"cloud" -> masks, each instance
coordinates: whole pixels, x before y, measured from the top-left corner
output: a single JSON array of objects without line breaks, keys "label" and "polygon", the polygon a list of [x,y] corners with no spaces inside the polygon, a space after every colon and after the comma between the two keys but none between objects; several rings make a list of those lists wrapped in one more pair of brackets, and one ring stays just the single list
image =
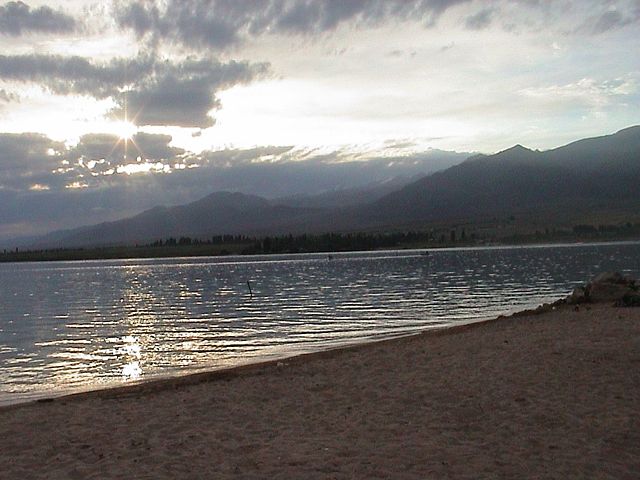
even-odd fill
[{"label": "cloud", "polygon": [[633,95],[638,92],[638,79],[631,75],[623,78],[617,78],[604,81],[598,81],[592,78],[583,78],[576,82],[560,85],[552,85],[522,89],[519,93],[524,96],[545,100],[550,103],[567,102],[584,105],[596,108],[605,106],[610,104],[617,98]]},{"label": "cloud", "polygon": [[604,13],[594,21],[592,28],[592,33],[598,34],[626,26],[633,21],[632,19],[624,16],[617,10],[611,10]]},{"label": "cloud", "polygon": [[640,8],[635,1],[635,7],[630,7],[626,8],[625,2],[615,2],[613,3],[606,3],[600,6],[607,9],[589,16],[583,21],[575,31],[579,33],[594,35],[604,34],[640,22]]},{"label": "cloud", "polygon": [[184,162],[198,167],[176,171],[168,175],[155,176],[165,191],[190,192],[191,198],[195,199],[213,191],[228,190],[263,196],[268,198],[304,194],[315,194],[338,189],[362,186],[400,176],[411,177],[463,161],[468,155],[451,152],[432,151],[416,153],[404,156],[397,154],[392,157],[380,157],[373,153],[367,156],[343,150],[338,150],[322,153],[309,149],[300,149],[289,146],[264,146],[248,149],[229,149],[203,152],[198,155],[186,155]]},{"label": "cloud", "polygon": [[132,140],[136,147],[146,159],[160,160],[173,162],[179,157],[186,153],[184,149],[176,147],[170,146],[172,139],[171,135],[155,134],[140,132],[133,136]]},{"label": "cloud", "polygon": [[126,95],[126,106],[123,100],[119,100],[120,106],[112,112],[121,118],[123,118],[125,106],[131,114],[131,120],[138,125],[176,125],[184,127],[196,127],[205,128],[214,125],[214,120],[207,114],[213,109],[220,108],[220,102],[214,92],[236,85],[248,83],[255,78],[267,73],[269,65],[231,61],[224,64],[211,60],[187,60],[177,65],[166,63],[156,67],[155,73],[132,88]]},{"label": "cloud", "polygon": [[485,8],[477,13],[466,18],[465,23],[465,27],[470,30],[482,30],[489,27],[491,24],[493,15],[495,11],[494,8]]},{"label": "cloud", "polygon": [[201,153],[198,157],[203,163],[216,168],[233,168],[242,165],[248,165],[256,163],[273,162],[284,162],[289,161],[296,157],[299,152],[294,152],[293,146],[263,146],[247,149],[229,149],[214,151],[206,151]]},{"label": "cloud", "polygon": [[120,89],[127,85],[128,79],[145,78],[152,74],[155,61],[154,57],[140,57],[133,59],[114,59],[107,63],[95,64],[82,57],[76,56],[46,55],[42,54],[29,54],[25,55],[0,55],[0,79],[38,83],[46,87],[56,94],[64,95],[73,94],[88,95],[98,98],[104,98],[118,94]]},{"label": "cloud", "polygon": [[7,103],[15,102],[19,102],[20,101],[20,97],[16,94],[3,89],[0,89],[0,102]]},{"label": "cloud", "polygon": [[60,152],[64,151],[64,143],[56,142],[41,134],[33,133],[14,134],[4,133],[0,135],[0,189],[20,190],[28,188],[33,183],[39,183],[42,179],[51,177],[51,172],[57,165],[60,158]]},{"label": "cloud", "polygon": [[[66,156],[74,163],[78,160],[89,161],[97,161],[101,160],[114,161],[122,161],[124,158],[125,141],[116,135],[101,133],[91,133],[81,136],[78,144],[69,151]],[[129,158],[135,159],[139,154],[137,151],[129,152]]]},{"label": "cloud", "polygon": [[130,139],[123,139],[115,135],[99,133],[86,134],[81,137],[77,145],[67,151],[62,165],[54,173],[65,181],[60,182],[67,188],[79,188],[100,187],[113,182],[116,175],[154,172],[169,173],[174,169],[176,164],[184,164],[185,149],[171,146],[172,137],[168,135],[139,132]]},{"label": "cloud", "polygon": [[184,149],[171,146],[172,136],[139,132],[126,142],[115,135],[98,133],[83,135],[77,145],[68,147],[41,134],[32,133],[14,134],[0,134],[0,191],[11,191],[23,194],[30,192],[37,194],[47,191],[60,192],[70,188],[81,188],[102,190],[127,182],[123,178],[133,173],[150,172],[171,173],[176,164],[184,164],[197,159],[185,160],[186,153]]},{"label": "cloud", "polygon": [[117,136],[111,134],[95,133],[83,135],[76,146],[70,149],[67,155],[72,160],[82,159],[89,160],[99,160],[104,159],[118,162],[125,158],[125,148],[127,152],[127,158],[135,159],[139,156],[146,159],[174,161],[176,157],[185,153],[185,149],[169,146],[173,138],[169,135],[139,132],[126,142]]},{"label": "cloud", "polygon": [[440,47],[438,51],[442,53],[452,49],[455,47],[455,42],[452,41],[445,45]]},{"label": "cloud", "polygon": [[224,48],[241,43],[248,38],[266,34],[298,35],[305,36],[326,34],[347,23],[356,27],[380,25],[385,22],[398,21],[420,22],[431,27],[447,9],[469,0],[354,0],[344,1],[322,0],[269,0],[257,2],[238,2],[222,0],[169,0],[164,2],[150,1],[141,4],[137,2],[120,2],[116,4],[116,19],[121,28],[133,30],[139,38],[150,37],[154,42],[165,41],[177,42],[191,48]]},{"label": "cloud", "polygon": [[8,56],[0,54],[0,79],[37,83],[60,95],[88,95],[99,99],[111,97],[116,104],[111,114],[123,118],[126,109],[131,112],[130,120],[137,125],[155,125],[209,128],[214,123],[208,112],[221,106],[215,92],[239,84],[247,83],[268,72],[269,66],[264,63],[255,64],[233,61],[222,63],[214,59],[188,59],[176,63],[153,56],[141,56],[131,59],[117,58],[105,63],[93,63],[82,57],[32,54]]},{"label": "cloud", "polygon": [[414,57],[418,54],[415,50],[411,50],[407,51],[398,49],[395,49],[390,51],[385,55],[392,58],[399,58],[405,56]]},{"label": "cloud", "polygon": [[70,33],[74,31],[76,24],[74,18],[60,11],[56,11],[47,6],[32,9],[26,4],[20,1],[17,2],[13,1],[0,6],[0,34],[15,36],[19,36],[25,33]]}]

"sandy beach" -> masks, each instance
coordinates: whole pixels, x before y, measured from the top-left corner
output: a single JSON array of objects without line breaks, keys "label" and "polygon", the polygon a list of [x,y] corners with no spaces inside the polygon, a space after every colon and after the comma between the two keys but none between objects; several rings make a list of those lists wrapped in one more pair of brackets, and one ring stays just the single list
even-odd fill
[{"label": "sandy beach", "polygon": [[121,478],[151,479],[270,478],[339,479],[596,478],[637,479],[640,469],[640,309],[595,305],[563,308],[543,314],[526,314],[443,331],[235,369],[7,407],[0,409],[0,479],[76,479]]}]

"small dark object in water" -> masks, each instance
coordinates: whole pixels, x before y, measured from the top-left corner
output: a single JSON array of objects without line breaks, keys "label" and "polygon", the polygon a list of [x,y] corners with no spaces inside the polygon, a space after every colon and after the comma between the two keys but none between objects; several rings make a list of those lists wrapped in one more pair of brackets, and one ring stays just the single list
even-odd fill
[{"label": "small dark object in water", "polygon": [[247,281],[247,283],[249,290],[250,295],[252,298],[252,291],[251,286],[249,281]]}]

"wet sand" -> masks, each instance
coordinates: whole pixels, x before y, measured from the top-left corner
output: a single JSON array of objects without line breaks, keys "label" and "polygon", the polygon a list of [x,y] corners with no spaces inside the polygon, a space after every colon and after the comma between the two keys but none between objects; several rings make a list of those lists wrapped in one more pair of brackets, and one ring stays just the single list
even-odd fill
[{"label": "wet sand", "polygon": [[359,479],[596,478],[637,479],[640,471],[640,308],[616,308],[597,304],[588,309],[567,307],[543,314],[527,314],[443,331],[235,369],[9,407],[0,408],[0,479],[96,479],[100,478],[173,479],[250,478]]}]

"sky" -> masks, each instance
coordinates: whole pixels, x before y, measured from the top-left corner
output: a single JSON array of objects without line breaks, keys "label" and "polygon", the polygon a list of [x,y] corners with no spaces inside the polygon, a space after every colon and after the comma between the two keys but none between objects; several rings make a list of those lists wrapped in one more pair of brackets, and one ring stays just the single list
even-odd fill
[{"label": "sky", "polygon": [[[119,218],[158,204],[186,203],[219,188],[274,197],[288,193],[310,193],[378,181],[386,176],[426,173],[445,152],[497,152],[518,143],[534,149],[550,149],[584,137],[605,135],[640,122],[640,1],[541,0],[503,1],[431,0],[169,0],[71,1],[0,2],[0,240]],[[359,165],[348,177],[328,173],[332,165],[345,162]]]}]

